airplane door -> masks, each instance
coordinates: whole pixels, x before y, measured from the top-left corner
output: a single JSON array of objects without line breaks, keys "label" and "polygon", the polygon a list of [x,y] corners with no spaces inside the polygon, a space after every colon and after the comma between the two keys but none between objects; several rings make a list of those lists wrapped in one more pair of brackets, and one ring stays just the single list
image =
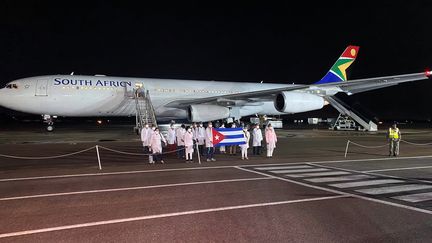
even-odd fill
[{"label": "airplane door", "polygon": [[48,84],[48,80],[37,80],[36,90],[35,92],[35,96],[47,96],[48,94],[47,95]]}]

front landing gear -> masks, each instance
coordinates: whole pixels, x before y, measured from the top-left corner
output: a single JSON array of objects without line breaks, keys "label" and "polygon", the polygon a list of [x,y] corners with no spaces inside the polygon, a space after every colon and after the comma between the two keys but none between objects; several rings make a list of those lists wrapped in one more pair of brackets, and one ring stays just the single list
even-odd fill
[{"label": "front landing gear", "polygon": [[58,117],[56,116],[46,115],[42,115],[44,121],[43,122],[47,124],[46,130],[49,132],[52,132],[54,129],[54,119]]}]

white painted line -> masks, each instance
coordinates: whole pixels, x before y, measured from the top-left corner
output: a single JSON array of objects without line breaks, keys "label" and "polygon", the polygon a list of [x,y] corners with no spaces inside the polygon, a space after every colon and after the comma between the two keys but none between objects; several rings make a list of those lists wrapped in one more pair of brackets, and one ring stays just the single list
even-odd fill
[{"label": "white painted line", "polygon": [[283,175],[285,176],[293,178],[301,178],[304,176],[301,174],[285,174],[287,175]]},{"label": "white painted line", "polygon": [[164,169],[150,170],[128,171],[97,173],[73,174],[56,175],[48,176],[27,177],[15,178],[8,178],[0,179],[0,182],[15,181],[28,180],[51,179],[61,178],[78,177],[102,176],[111,175],[134,174],[139,173],[146,173],[161,172],[193,170],[210,169],[214,169],[235,168],[240,166],[249,167],[253,167],[263,165],[267,166],[290,165],[296,165],[309,163],[312,164],[340,163],[360,162],[379,161],[409,159],[415,159],[432,158],[432,154],[428,156],[397,157],[374,158],[368,159],[340,160],[320,161],[306,161],[302,162],[282,163],[277,163],[269,164],[265,163],[259,164],[248,164],[221,166],[195,167],[182,168]]},{"label": "white painted line", "polygon": [[355,190],[358,192],[374,195],[385,194],[390,193],[403,192],[417,190],[432,188],[432,185],[425,185],[414,184],[410,185],[403,185],[395,186],[383,187],[375,188],[363,189]]},{"label": "white painted line", "polygon": [[77,177],[84,177],[99,176],[116,175],[133,174],[146,173],[163,172],[180,171],[197,170],[216,169],[220,169],[233,168],[233,166],[215,166],[211,167],[200,167],[184,168],[164,169],[148,170],[130,171],[112,172],[98,173],[76,174],[57,175],[51,176],[26,177],[16,178],[0,179],[0,182],[15,181],[33,180],[44,179],[70,178]]},{"label": "white painted line", "polygon": [[347,188],[365,186],[378,185],[385,184],[396,183],[400,183],[405,182],[401,180],[389,179],[377,179],[375,180],[371,180],[355,182],[348,182],[344,183],[330,184],[329,186],[340,188]]},{"label": "white painted line", "polygon": [[364,179],[371,178],[371,176],[365,175],[351,175],[347,176],[329,177],[318,178],[306,179],[304,180],[316,183],[329,182],[346,181],[350,181]]},{"label": "white painted line", "polygon": [[[390,178],[398,179],[407,180],[407,178],[396,176],[383,174],[371,172],[361,171],[352,170],[348,169],[335,167],[331,166],[318,164],[314,165],[313,163],[307,163],[321,168],[325,168],[338,170],[351,172],[358,173],[367,174],[367,175],[383,177]],[[412,178],[408,179],[411,181],[424,183],[431,184],[431,182],[432,181],[428,180],[410,179]]]},{"label": "white painted line", "polygon": [[384,169],[372,170],[362,171],[365,172],[379,172],[392,171],[409,170],[424,169],[428,168],[432,168],[432,166],[420,166],[416,167],[406,167],[396,168]]},{"label": "white painted line", "polygon": [[14,237],[19,236],[41,233],[82,228],[105,225],[121,223],[153,219],[180,216],[187,215],[191,215],[205,213],[217,212],[250,208],[263,207],[299,203],[336,199],[340,198],[347,197],[346,195],[335,195],[337,196],[332,196],[313,198],[304,199],[273,202],[253,204],[242,205],[213,208],[180,212],[162,214],[152,215],[137,217],[127,218],[93,222],[80,224],[69,225],[31,230],[15,232],[0,234],[0,238]]},{"label": "white painted line", "polygon": [[59,193],[43,194],[32,195],[12,197],[0,198],[0,201],[5,201],[25,199],[61,196],[71,195],[86,194],[96,193],[111,192],[125,191],[134,190],[140,190],[156,188],[174,187],[181,186],[198,185],[220,183],[237,182],[263,180],[274,179],[267,177],[257,177],[255,178],[233,179],[222,180],[206,181],[197,182],[179,183],[173,184],[155,185],[149,186],[133,187],[121,188],[105,189],[97,190],[79,191]]},{"label": "white painted line", "polygon": [[306,165],[300,165],[298,166],[285,166],[269,167],[254,167],[254,169],[259,170],[269,170],[286,169],[298,169],[309,168],[313,168],[312,166]]},{"label": "white painted line", "polygon": [[274,170],[268,172],[279,174],[292,173],[311,172],[326,171],[329,171],[329,169],[321,168],[314,168],[312,169],[306,169],[290,170]]},{"label": "white painted line", "polygon": [[432,158],[432,155],[427,155],[429,156],[418,156],[400,157],[391,157],[379,158],[363,159],[345,160],[326,161],[309,162],[311,163],[315,163],[319,164],[324,163],[340,163],[355,162],[380,161],[384,160],[384,161],[389,160],[393,160],[412,159],[419,159],[428,158]]},{"label": "white painted line", "polygon": [[416,203],[417,202],[427,201],[432,200],[432,192],[428,192],[426,193],[412,194],[408,195],[393,197],[391,197],[398,200],[402,200],[404,201]]},{"label": "white painted line", "polygon": [[270,175],[240,167],[235,167],[238,169],[261,175],[264,175],[273,178],[299,185],[320,190],[348,196],[355,198],[373,202],[382,204],[392,206],[417,212],[419,212],[427,214],[432,215],[432,211],[411,206],[400,204],[395,203],[378,199],[367,197],[351,193],[344,192],[327,188],[308,184],[292,180],[287,178],[283,178],[278,176]]},{"label": "white painted line", "polygon": [[328,172],[324,172],[314,173],[310,173],[300,174],[304,176],[302,177],[312,177],[325,176],[340,175],[344,175],[351,174],[351,173],[343,171],[332,171]]}]

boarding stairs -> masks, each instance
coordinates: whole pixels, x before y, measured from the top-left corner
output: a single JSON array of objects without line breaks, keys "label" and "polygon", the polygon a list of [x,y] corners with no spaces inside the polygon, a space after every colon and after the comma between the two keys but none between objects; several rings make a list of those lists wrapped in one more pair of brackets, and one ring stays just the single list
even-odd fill
[{"label": "boarding stairs", "polygon": [[139,134],[141,130],[145,125],[145,124],[149,124],[150,128],[153,125],[157,126],[157,122],[154,108],[152,104],[150,95],[148,90],[143,89],[145,88],[139,87],[138,87],[133,90],[135,103],[136,117],[136,125],[134,129],[135,129],[138,134]]},{"label": "boarding stairs", "polygon": [[334,108],[340,112],[340,114],[338,118],[335,122],[332,127],[334,129],[340,122],[342,120],[346,121],[347,117],[351,118],[367,131],[377,131],[377,124],[376,124],[369,119],[363,116],[358,112],[353,109],[341,100],[338,98],[334,96],[330,96],[325,98]]}]

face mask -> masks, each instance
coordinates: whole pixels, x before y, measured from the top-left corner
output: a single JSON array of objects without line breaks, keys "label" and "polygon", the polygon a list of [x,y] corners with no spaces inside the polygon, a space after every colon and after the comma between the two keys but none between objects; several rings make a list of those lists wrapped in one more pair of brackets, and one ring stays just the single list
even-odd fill
[{"label": "face mask", "polygon": [[198,126],[203,127],[203,125],[201,124]]},{"label": "face mask", "polygon": [[152,127],[153,132],[155,129],[155,127]]},{"label": "face mask", "polygon": [[150,126],[146,125],[145,124],[145,128],[148,128]]},{"label": "face mask", "polygon": [[191,132],[193,130],[189,129],[188,128],[188,132]]},{"label": "face mask", "polygon": [[211,124],[207,126],[211,128],[213,126]]}]

